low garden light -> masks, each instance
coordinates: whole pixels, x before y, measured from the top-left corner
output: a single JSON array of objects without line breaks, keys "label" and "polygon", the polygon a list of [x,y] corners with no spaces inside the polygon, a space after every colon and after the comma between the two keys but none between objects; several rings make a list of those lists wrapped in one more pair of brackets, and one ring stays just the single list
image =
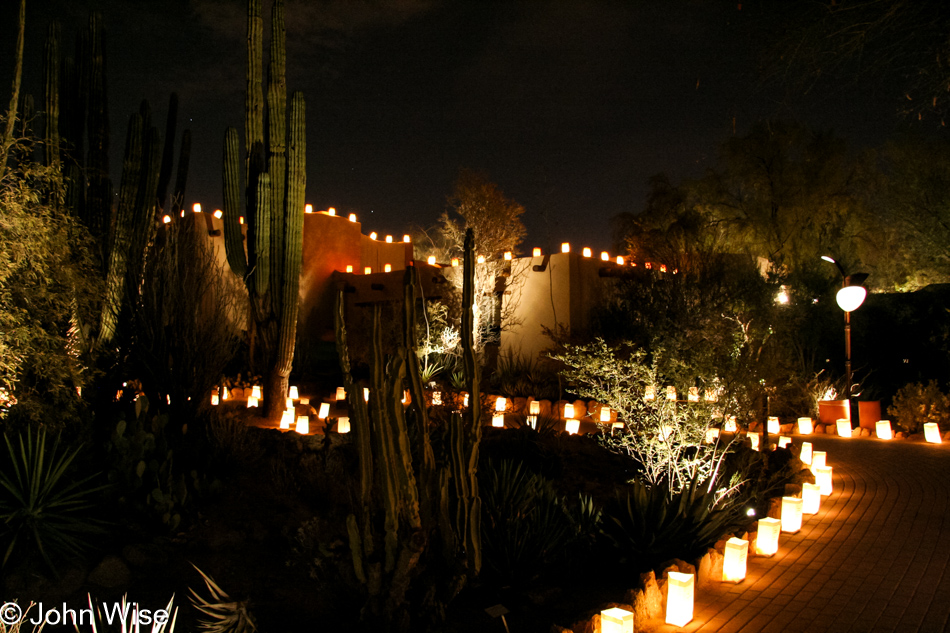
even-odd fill
[{"label": "low garden light", "polygon": [[757,533],[755,550],[758,555],[771,557],[778,551],[779,536],[781,528],[781,521],[775,518],[768,517],[757,520]]},{"label": "low garden light", "polygon": [[346,399],[346,391],[344,387],[336,387],[335,398],[337,402],[342,401]]},{"label": "low garden light", "polygon": [[722,581],[739,583],[744,580],[746,575],[749,541],[733,537],[726,541],[724,553]]},{"label": "low garden light", "polygon": [[888,440],[893,439],[893,436],[891,424],[889,420],[880,420],[876,422],[876,434],[879,439]]},{"label": "low garden light", "polygon": [[540,415],[540,401],[534,400],[529,403],[529,415]]},{"label": "low garden light", "polygon": [[492,426],[498,428],[504,428],[504,413],[494,413],[492,419]]},{"label": "low garden light", "polygon": [[565,428],[566,432],[570,435],[576,435],[579,431],[579,426],[580,422],[576,419],[565,419]]},{"label": "low garden light", "polygon": [[294,407],[294,403],[293,399],[289,397],[285,399],[285,408],[292,408]]},{"label": "low garden light", "polygon": [[939,427],[937,423],[926,423],[923,425],[926,443],[931,443],[938,444],[942,443],[940,431]]},{"label": "low garden light", "polygon": [[330,407],[329,403],[324,402],[320,404],[317,416],[320,420],[326,419],[329,415],[329,411]]},{"label": "low garden light", "polygon": [[252,397],[259,400],[262,398],[261,391],[261,387],[256,385],[252,387],[252,391],[251,396]]},{"label": "low garden light", "polygon": [[573,404],[568,403],[564,405],[563,412],[563,419],[569,419],[574,418],[574,408]]},{"label": "low garden light", "polygon": [[780,422],[778,417],[774,416],[769,416],[767,419],[767,430],[769,434],[778,434],[780,431]]},{"label": "low garden light", "polygon": [[299,399],[299,392],[297,386],[290,386],[289,391],[289,395],[288,397],[293,400],[295,400]]},{"label": "low garden light", "polygon": [[782,498],[781,522],[782,526],[782,532],[793,533],[800,531],[802,524],[803,499],[799,497],[789,497],[787,496]]},{"label": "low garden light", "polygon": [[617,264],[622,266],[623,264],[624,266],[624,260],[623,256],[617,256],[616,261]]},{"label": "low garden light", "polygon": [[816,483],[820,486],[820,494],[823,496],[829,496],[833,492],[832,479],[833,469],[829,466],[825,466],[814,469],[816,479]]},{"label": "low garden light", "polygon": [[507,399],[504,397],[498,397],[496,400],[495,410],[499,412],[505,412],[507,405]]},{"label": "low garden light", "polygon": [[799,434],[806,435],[811,434],[814,430],[813,426],[813,422],[812,418],[808,417],[799,417],[797,423],[798,421],[798,430]]},{"label": "low garden light", "polygon": [[821,496],[820,487],[818,484],[804,483],[802,494],[802,510],[803,514],[814,515],[820,510]]},{"label": "low garden light", "polygon": [[349,417],[339,417],[337,424],[337,432],[341,434],[349,433],[351,429]]},{"label": "low garden light", "polygon": [[601,260],[604,261],[609,261],[610,257],[608,252],[604,251],[605,252],[601,252]]},{"label": "low garden light", "polygon": [[211,398],[211,405],[216,407],[219,403],[219,397],[217,393],[212,393]]},{"label": "low garden light", "polygon": [[850,438],[852,435],[852,429],[850,420],[844,418],[836,420],[836,429],[838,436],[846,438]]},{"label": "low garden light", "polygon": [[221,400],[225,400],[229,399],[230,395],[229,391],[227,387],[223,387],[222,389]]},{"label": "low garden light", "polygon": [[694,589],[695,575],[690,574],[668,571],[666,623],[681,627],[689,623],[693,618]]},{"label": "low garden light", "polygon": [[259,399],[252,396],[247,399],[247,408],[257,408],[259,405]]},{"label": "low garden light", "polygon": [[294,409],[286,409],[282,414],[280,422],[280,429],[285,430],[289,430],[294,420]]},{"label": "low garden light", "polygon": [[298,434],[305,435],[309,434],[309,416],[298,416],[295,429]]},{"label": "low garden light", "polygon": [[634,633],[634,613],[618,607],[615,607],[601,611],[600,618],[601,627],[600,628],[601,633]]},{"label": "low garden light", "polygon": [[801,448],[799,459],[806,465],[810,466],[812,464],[813,454],[813,447],[811,442],[803,442]]}]

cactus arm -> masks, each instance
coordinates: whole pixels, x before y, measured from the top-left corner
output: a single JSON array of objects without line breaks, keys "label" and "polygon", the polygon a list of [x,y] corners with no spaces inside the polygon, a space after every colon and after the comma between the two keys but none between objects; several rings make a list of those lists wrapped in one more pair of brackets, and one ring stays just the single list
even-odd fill
[{"label": "cactus arm", "polygon": [[224,207],[223,212],[223,220],[226,256],[229,264],[234,274],[243,280],[247,271],[247,261],[239,219],[241,211],[240,201],[239,142],[237,129],[231,127],[226,130],[224,147],[223,170]]},{"label": "cactus arm", "polygon": [[163,210],[168,209],[167,202],[168,186],[170,182],[174,156],[174,143],[176,134],[178,103],[178,94],[173,92],[170,96],[166,120],[165,143],[162,156],[162,161],[157,190],[158,205]]},{"label": "cactus arm", "polygon": [[261,0],[249,0],[248,5],[247,59],[246,73],[245,122],[245,142],[247,150],[245,181],[250,187],[256,182],[252,148],[259,143],[263,146],[264,140],[263,122],[264,116],[264,103],[262,91],[263,59],[263,21]]},{"label": "cactus arm", "polygon": [[45,109],[46,113],[45,142],[45,164],[49,166],[58,167],[60,163],[60,139],[59,135],[60,81],[59,23],[54,21],[50,25],[45,50]]},{"label": "cactus arm", "polygon": [[[288,215],[296,215],[296,209],[289,200],[291,192],[285,189],[285,181],[288,187],[296,184],[287,180],[288,176],[293,179],[294,165],[287,165],[287,140],[286,119],[287,101],[286,78],[286,38],[282,0],[275,0],[271,13],[271,34],[270,63],[268,71],[267,107],[268,121],[268,172],[271,177],[271,204],[270,249],[272,262],[284,262],[285,237],[284,226]],[[293,274],[292,270],[284,270],[278,265],[273,265],[270,274],[270,285],[276,292],[281,286],[282,273]],[[299,106],[295,94],[293,107],[303,108],[302,96]],[[301,200],[299,213],[303,213],[303,204]],[[299,125],[305,124],[301,118]],[[295,116],[292,112],[292,123]]]}]

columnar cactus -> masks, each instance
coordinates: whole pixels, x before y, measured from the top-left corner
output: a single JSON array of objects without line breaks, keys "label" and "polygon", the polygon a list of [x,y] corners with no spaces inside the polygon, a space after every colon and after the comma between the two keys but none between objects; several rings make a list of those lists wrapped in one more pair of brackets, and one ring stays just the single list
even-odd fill
[{"label": "columnar cactus", "polygon": [[[346,519],[354,573],[364,588],[366,601],[362,615],[365,622],[406,622],[406,598],[413,578],[426,571],[442,574],[424,581],[437,588],[429,603],[450,601],[468,579],[479,572],[481,563],[480,528],[480,504],[476,475],[480,429],[479,406],[470,406],[466,415],[454,412],[441,451],[445,456],[440,465],[435,458],[429,434],[429,423],[415,342],[416,304],[419,299],[416,268],[408,267],[405,274],[402,341],[396,353],[386,360],[382,351],[381,306],[373,305],[371,388],[368,404],[352,377],[346,335],[343,293],[339,293],[336,318],[337,343],[359,463],[360,503]],[[465,292],[463,327],[468,327],[465,371],[472,404],[480,402],[471,328],[471,315],[474,262],[471,240],[466,241]],[[411,393],[411,406],[404,408],[401,401],[405,382]]]},{"label": "columnar cactus", "polygon": [[227,257],[233,272],[244,279],[249,291],[251,322],[251,361],[266,371],[264,416],[277,419],[282,411],[294,354],[302,251],[302,233],[306,179],[305,102],[301,93],[295,93],[291,102],[289,131],[286,123],[285,34],[282,0],[275,0],[271,16],[271,45],[267,97],[268,136],[264,138],[265,105],[263,95],[263,25],[261,0],[248,0],[247,87],[245,121],[245,176],[244,195],[248,224],[246,257],[239,223],[241,192],[238,139],[236,130],[229,128],[225,136],[224,159],[224,229]]}]

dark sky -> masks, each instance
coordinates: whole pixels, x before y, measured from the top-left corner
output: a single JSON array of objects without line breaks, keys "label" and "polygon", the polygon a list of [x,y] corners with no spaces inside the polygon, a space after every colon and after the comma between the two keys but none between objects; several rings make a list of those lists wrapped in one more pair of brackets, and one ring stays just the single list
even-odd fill
[{"label": "dark sky", "polygon": [[[610,247],[610,217],[642,208],[650,175],[663,171],[677,178],[696,176],[715,163],[718,146],[735,131],[742,135],[757,118],[795,116],[816,127],[833,128],[856,146],[883,141],[899,124],[893,94],[875,88],[815,90],[807,96],[786,96],[780,87],[761,84],[757,68],[763,51],[782,29],[776,2],[745,3],[690,0],[629,2],[510,0],[494,2],[449,0],[287,0],[288,89],[303,91],[307,99],[308,167],[307,201],[318,207],[358,212],[365,231],[402,235],[410,224],[431,225],[443,209],[459,166],[482,170],[510,197],[526,206],[527,248],[538,245],[548,249],[565,240],[599,249]],[[188,200],[220,207],[221,144],[227,125],[243,128],[246,3],[242,0],[28,0],[27,87],[40,98],[42,45],[49,20],[60,19],[68,43],[91,9],[102,10],[106,24],[113,168],[120,165],[126,119],[144,97],[152,103],[153,120],[163,122],[169,92],[180,93],[180,115],[194,136]],[[0,93],[6,103],[12,63],[15,1],[2,0],[0,11]]]}]

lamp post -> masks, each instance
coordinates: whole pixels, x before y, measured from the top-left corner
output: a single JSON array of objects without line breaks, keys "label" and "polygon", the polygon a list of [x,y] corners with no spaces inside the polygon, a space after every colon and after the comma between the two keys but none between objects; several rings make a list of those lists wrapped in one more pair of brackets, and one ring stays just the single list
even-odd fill
[{"label": "lamp post", "polygon": [[848,416],[853,425],[851,416],[852,376],[851,353],[851,332],[850,313],[862,305],[867,293],[862,284],[868,277],[868,273],[856,273],[848,276],[840,263],[828,256],[823,255],[820,259],[835,264],[842,276],[842,288],[836,293],[836,301],[838,305],[844,312],[846,389],[845,393],[848,404]]}]

